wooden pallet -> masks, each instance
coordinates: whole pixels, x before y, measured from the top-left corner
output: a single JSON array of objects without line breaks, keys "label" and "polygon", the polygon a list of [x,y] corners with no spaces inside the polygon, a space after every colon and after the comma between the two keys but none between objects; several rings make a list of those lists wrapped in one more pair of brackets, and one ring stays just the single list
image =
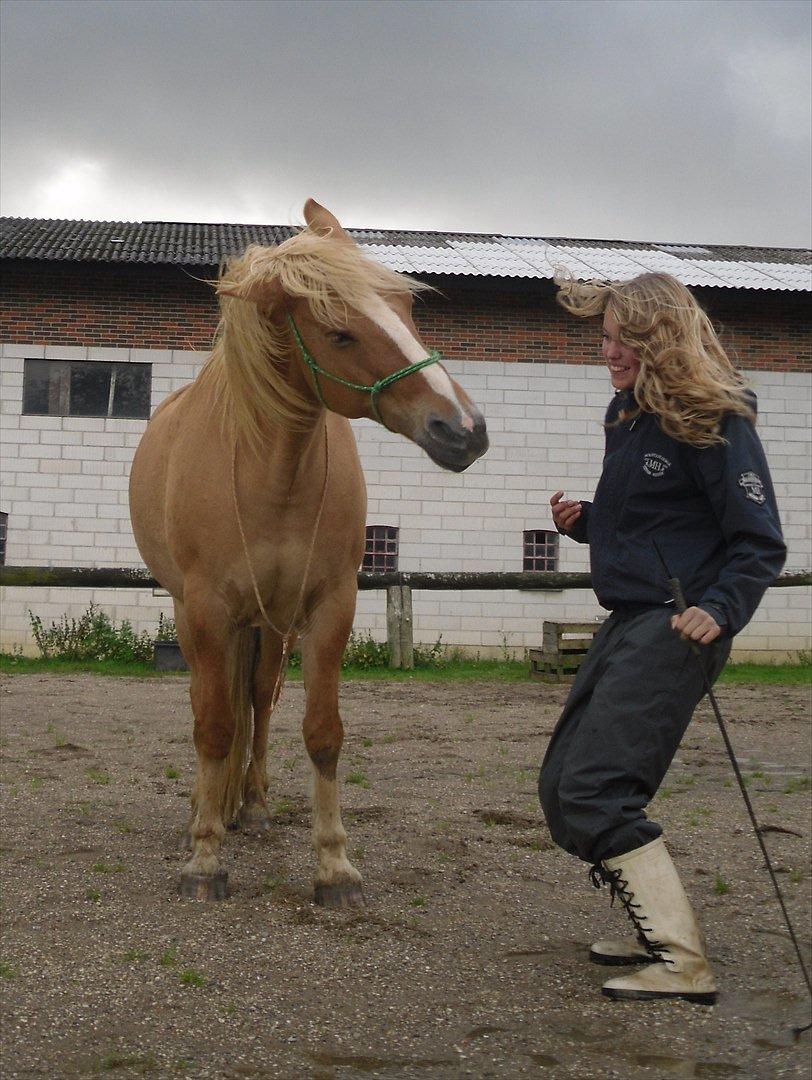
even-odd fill
[{"label": "wooden pallet", "polygon": [[593,639],[601,624],[596,622],[584,623],[545,621],[543,625],[542,648],[529,650],[531,674],[547,682],[572,682]]}]

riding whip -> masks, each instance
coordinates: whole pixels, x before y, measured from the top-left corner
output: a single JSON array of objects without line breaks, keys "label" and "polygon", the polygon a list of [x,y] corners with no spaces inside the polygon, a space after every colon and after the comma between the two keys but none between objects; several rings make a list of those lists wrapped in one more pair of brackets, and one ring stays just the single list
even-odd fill
[{"label": "riding whip", "polygon": [[[699,645],[692,641],[690,647],[701,670],[705,688],[715,716],[759,845],[792,943],[808,990],[812,999],[812,982],[770,858],[729,735],[710,683]],[[654,547],[667,579],[677,612],[681,615],[688,609],[679,579],[671,574],[658,543],[653,541]],[[801,1027],[793,1027],[793,1033],[796,1037],[812,1027],[811,1022]]]}]

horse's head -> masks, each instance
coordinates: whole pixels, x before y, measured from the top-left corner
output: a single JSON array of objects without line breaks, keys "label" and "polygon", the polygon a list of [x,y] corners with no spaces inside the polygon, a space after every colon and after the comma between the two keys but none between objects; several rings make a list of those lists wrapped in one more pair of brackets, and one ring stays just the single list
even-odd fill
[{"label": "horse's head", "polygon": [[470,399],[420,339],[412,318],[413,296],[422,286],[389,270],[365,256],[331,213],[310,199],[303,210],[308,229],[275,248],[252,248],[226,270],[217,289],[223,295],[254,303],[261,316],[273,328],[273,342],[287,344],[292,389],[349,418],[368,416],[417,443],[439,466],[461,472],[486,451],[488,442],[484,419]]}]

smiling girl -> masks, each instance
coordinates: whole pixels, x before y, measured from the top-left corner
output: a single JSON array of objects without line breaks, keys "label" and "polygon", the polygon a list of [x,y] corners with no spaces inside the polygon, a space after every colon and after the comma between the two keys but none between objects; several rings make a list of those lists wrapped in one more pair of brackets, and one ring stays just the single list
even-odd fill
[{"label": "smiling girl", "polygon": [[[577,317],[603,316],[602,352],[615,393],[605,418],[606,446],[602,473],[593,502],[569,500],[558,490],[549,501],[558,531],[589,546],[592,584],[600,604],[611,612],[582,664],[548,748],[539,778],[539,798],[556,844],[590,864],[593,884],[607,883],[626,908],[638,933],[635,941],[595,943],[589,954],[595,962],[613,965],[649,964],[635,974],[607,981],[602,991],[609,997],[638,999],[678,997],[709,1005],[716,1000],[716,987],[696,920],[661,835],[663,830],[645,812],[671,763],[704,688],[701,670],[689,650],[699,644],[710,682],[715,680],[729,655],[732,637],[751,619],[765,591],[780,572],[786,555],[768,466],[755,427],[756,401],[727,357],[705,312],[682,284],[665,274],[646,274],[622,284],[562,284],[557,300]],[[689,608],[681,615],[675,613],[657,547],[683,586]]]}]

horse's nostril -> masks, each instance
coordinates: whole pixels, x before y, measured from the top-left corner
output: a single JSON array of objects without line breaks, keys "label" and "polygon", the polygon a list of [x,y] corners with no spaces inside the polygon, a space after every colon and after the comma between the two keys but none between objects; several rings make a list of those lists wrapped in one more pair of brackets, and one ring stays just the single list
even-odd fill
[{"label": "horse's nostril", "polygon": [[452,446],[463,446],[467,443],[469,435],[458,421],[448,422],[438,417],[428,421],[427,427],[430,437],[437,442]]}]

